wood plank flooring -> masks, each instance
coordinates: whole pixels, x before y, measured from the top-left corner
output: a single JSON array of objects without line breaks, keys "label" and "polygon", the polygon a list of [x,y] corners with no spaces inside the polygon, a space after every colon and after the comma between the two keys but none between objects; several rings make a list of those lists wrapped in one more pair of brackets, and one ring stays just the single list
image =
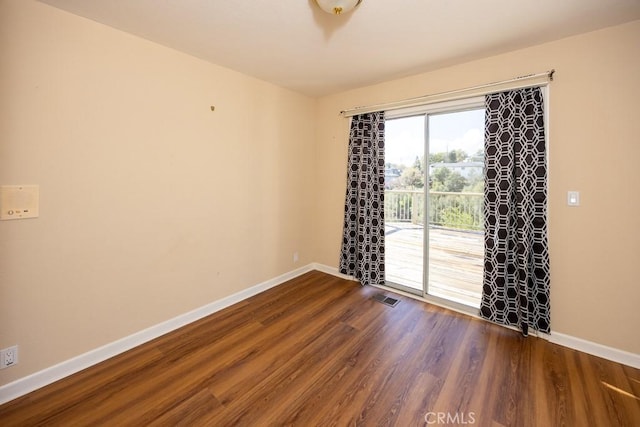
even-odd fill
[{"label": "wood plank flooring", "polygon": [[176,425],[199,426],[379,426],[470,425],[489,426],[640,426],[640,371],[531,337],[523,338],[519,333],[473,318],[398,295],[400,303],[393,308],[370,299],[380,290],[313,271],[91,368],[1,406],[0,426],[172,426]]}]

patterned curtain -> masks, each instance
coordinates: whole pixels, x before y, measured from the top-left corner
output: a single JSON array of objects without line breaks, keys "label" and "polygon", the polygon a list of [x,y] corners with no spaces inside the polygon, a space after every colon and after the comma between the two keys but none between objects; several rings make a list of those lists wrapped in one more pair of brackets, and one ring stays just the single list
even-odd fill
[{"label": "patterned curtain", "polygon": [[347,183],[344,218],[343,239],[340,257],[340,272],[354,277],[360,281],[362,285],[381,284],[385,283],[384,258],[384,148],[384,132],[385,126],[384,111],[354,116],[351,121],[349,145]]},{"label": "patterned curtain", "polygon": [[550,333],[549,276],[549,262],[547,238],[547,181],[546,148],[542,94],[540,88],[526,88],[486,96],[485,135],[485,259],[481,315],[487,319],[499,323],[519,327],[526,337],[529,328],[543,332]]}]

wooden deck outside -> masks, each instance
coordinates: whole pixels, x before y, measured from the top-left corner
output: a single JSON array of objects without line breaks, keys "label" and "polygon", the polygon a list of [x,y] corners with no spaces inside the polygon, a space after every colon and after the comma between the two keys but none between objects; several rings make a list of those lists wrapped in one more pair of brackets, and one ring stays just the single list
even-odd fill
[{"label": "wooden deck outside", "polygon": [[[480,307],[482,281],[484,240],[483,233],[443,228],[432,227],[429,231],[429,294],[474,307]],[[422,291],[423,287],[423,226],[409,223],[386,223],[385,252],[387,281]]]}]

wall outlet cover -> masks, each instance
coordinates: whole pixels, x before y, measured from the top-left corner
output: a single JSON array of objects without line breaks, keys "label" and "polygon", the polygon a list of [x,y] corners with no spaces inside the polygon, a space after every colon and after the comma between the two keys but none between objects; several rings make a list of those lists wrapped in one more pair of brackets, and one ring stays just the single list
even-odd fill
[{"label": "wall outlet cover", "polygon": [[0,369],[8,368],[18,363],[18,346],[17,345],[0,350]]}]

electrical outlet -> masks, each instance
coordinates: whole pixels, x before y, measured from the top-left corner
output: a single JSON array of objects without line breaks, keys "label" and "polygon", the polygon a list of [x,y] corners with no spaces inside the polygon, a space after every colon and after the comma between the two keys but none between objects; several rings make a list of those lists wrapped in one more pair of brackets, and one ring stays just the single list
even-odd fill
[{"label": "electrical outlet", "polygon": [[299,255],[297,251],[293,253],[293,262],[296,263],[297,263],[299,259]]},{"label": "electrical outlet", "polygon": [[18,346],[17,345],[1,350],[0,351],[0,369],[8,368],[18,363]]}]

